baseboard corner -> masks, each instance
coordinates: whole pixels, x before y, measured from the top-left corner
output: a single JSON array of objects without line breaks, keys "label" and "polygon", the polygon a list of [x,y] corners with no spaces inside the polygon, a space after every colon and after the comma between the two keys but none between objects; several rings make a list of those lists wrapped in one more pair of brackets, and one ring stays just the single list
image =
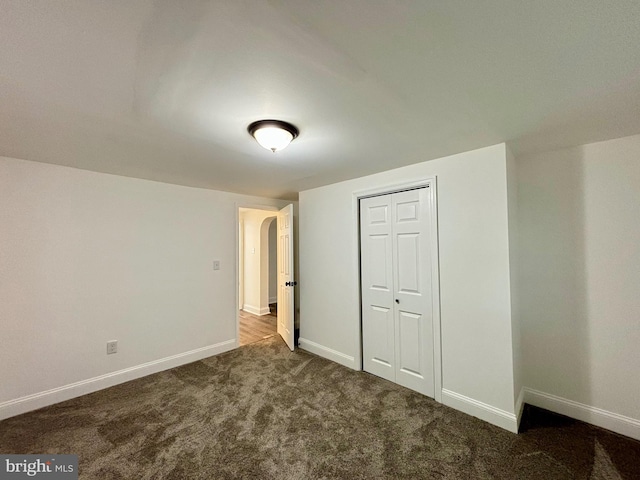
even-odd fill
[{"label": "baseboard corner", "polygon": [[298,341],[298,344],[301,349],[309,352],[332,361],[352,369],[357,370],[356,362],[354,357],[345,354],[307,339],[300,337]]},{"label": "baseboard corner", "polygon": [[442,403],[450,407],[514,433],[518,433],[518,423],[516,415],[490,405],[452,391],[442,388]]},{"label": "baseboard corner", "polygon": [[640,441],[640,420],[588,405],[555,395],[536,390],[525,386],[524,391],[524,403],[576,419]]},{"label": "baseboard corner", "polygon": [[526,388],[522,387],[518,396],[515,403],[515,407],[517,427],[518,433],[520,429],[520,425],[524,408],[525,402],[525,389]]}]

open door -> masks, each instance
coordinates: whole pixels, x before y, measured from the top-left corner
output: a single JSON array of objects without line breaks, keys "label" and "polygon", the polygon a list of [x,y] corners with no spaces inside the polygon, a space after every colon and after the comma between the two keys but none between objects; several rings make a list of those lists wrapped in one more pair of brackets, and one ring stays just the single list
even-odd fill
[{"label": "open door", "polygon": [[278,269],[277,318],[277,332],[284,340],[292,352],[295,348],[294,331],[294,286],[298,283],[294,281],[294,257],[293,234],[293,205],[290,204],[278,212],[277,219],[278,243],[277,247]]}]

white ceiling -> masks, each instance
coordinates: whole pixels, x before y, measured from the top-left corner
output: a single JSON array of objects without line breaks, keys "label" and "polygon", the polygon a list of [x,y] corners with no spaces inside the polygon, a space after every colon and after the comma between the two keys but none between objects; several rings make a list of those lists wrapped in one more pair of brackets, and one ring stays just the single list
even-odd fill
[{"label": "white ceiling", "polygon": [[[107,0],[0,0],[0,155],[180,184],[293,199],[300,190],[505,141],[509,142],[516,155],[640,133],[640,3],[636,0],[440,0]],[[260,148],[245,130],[250,121],[272,117],[296,124],[302,132],[287,150],[274,154]]]}]

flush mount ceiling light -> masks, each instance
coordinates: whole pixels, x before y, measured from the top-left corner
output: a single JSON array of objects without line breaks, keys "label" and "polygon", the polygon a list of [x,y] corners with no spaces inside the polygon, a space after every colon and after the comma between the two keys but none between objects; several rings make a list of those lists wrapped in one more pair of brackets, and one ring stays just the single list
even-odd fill
[{"label": "flush mount ceiling light", "polygon": [[247,130],[261,146],[275,153],[275,152],[286,148],[292,140],[298,136],[299,131],[293,124],[278,120],[262,120],[251,123],[248,127]]}]

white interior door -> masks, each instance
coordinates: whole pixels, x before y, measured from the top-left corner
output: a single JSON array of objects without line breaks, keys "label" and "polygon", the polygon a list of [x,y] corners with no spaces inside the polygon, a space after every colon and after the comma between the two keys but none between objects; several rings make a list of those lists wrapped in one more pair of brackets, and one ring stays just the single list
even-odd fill
[{"label": "white interior door", "polygon": [[291,203],[278,212],[277,219],[278,243],[277,249],[278,267],[277,317],[277,332],[284,340],[290,349],[293,351],[295,347],[294,330],[294,286],[296,283],[294,279],[294,257],[293,234],[293,205]]},{"label": "white interior door", "polygon": [[361,200],[360,207],[361,239],[362,312],[363,360],[364,370],[391,381],[395,381],[395,348],[393,267],[392,244],[391,195],[385,195]]},{"label": "white interior door", "polygon": [[392,194],[394,284],[395,288],[395,326],[396,382],[401,385],[427,395],[434,397],[434,380],[433,357],[434,345],[433,334],[430,237],[427,189],[424,188]]},{"label": "white interior door", "polygon": [[429,199],[425,188],[362,199],[360,205],[361,224],[362,322],[364,370],[430,396],[434,397],[434,347],[432,305]]}]

